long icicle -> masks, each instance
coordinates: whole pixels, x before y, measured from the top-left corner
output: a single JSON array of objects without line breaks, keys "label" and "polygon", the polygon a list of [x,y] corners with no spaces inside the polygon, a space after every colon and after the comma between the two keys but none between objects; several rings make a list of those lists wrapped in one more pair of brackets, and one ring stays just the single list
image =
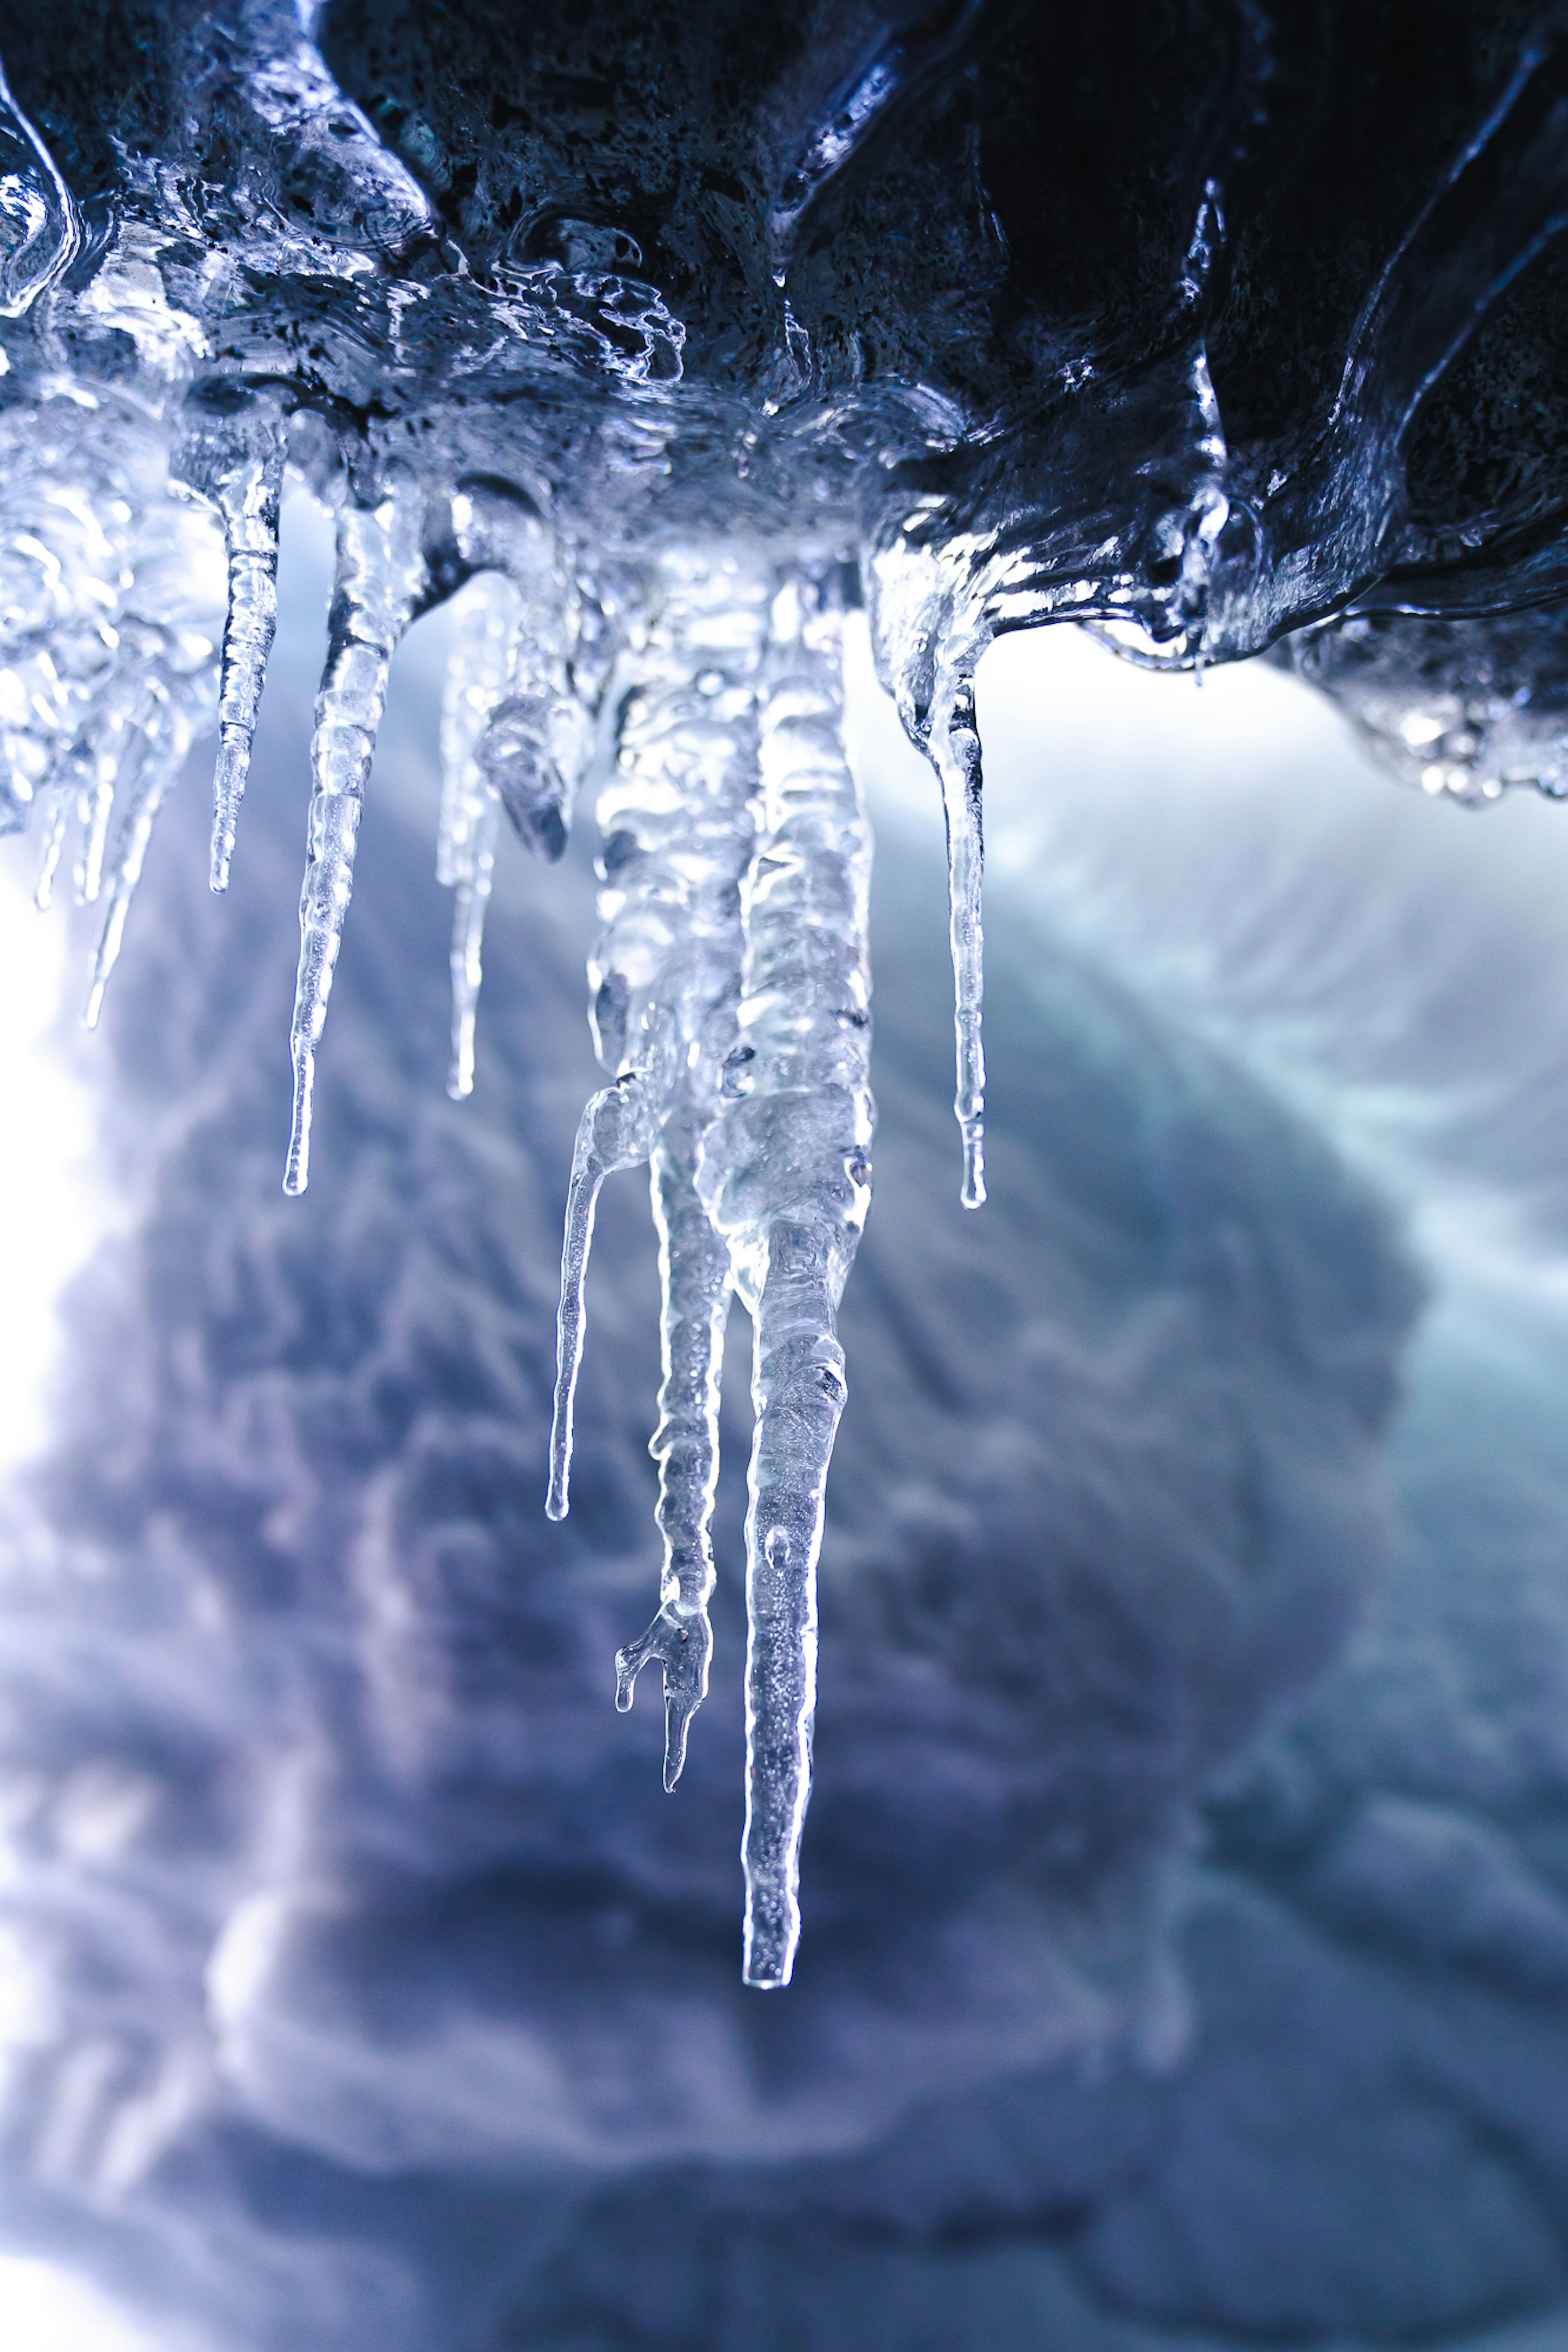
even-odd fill
[{"label": "long icicle", "polygon": [[218,709],[219,746],[215,773],[210,885],[215,893],[227,889],[240,809],[247,780],[254,736],[276,626],[279,508],[287,443],[283,419],[270,415],[254,425],[238,457],[216,477],[210,488],[225,524],[227,588]]},{"label": "long icicle", "polygon": [[762,826],[743,895],[745,963],[730,1107],[705,1141],[699,1181],[716,1226],[729,1243],[736,1286],[752,1316],[754,1429],[746,1532],[748,1618],[745,1981],[767,1989],[789,1982],[799,1933],[798,1857],[810,1783],[816,1656],[816,1580],[827,1471],[847,1388],[836,1314],[868,1206],[873,1108],[868,1086],[869,976],[866,933],[871,839],[857,782],[844,752],[840,618],[826,584],[805,577],[786,586],[774,604],[775,672],[760,726]]},{"label": "long icicle", "polygon": [[[724,1107],[724,1076],[735,1045],[742,964],[741,887],[755,840],[756,703],[767,649],[772,577],[757,562],[699,549],[665,559],[657,604],[628,691],[619,694],[618,760],[599,800],[605,927],[595,953],[596,1045],[602,1061],[640,1079],[650,1116],[646,1147],[660,1250],[664,1378],[652,1450],[659,1465],[658,1524],[665,1547],[658,1615],[616,1657],[616,1705],[628,1708],[641,1668],[657,1659],[664,1670],[666,1789],[679,1780],[689,1722],[706,1693],[712,1640],[706,1610],[713,1581],[710,1526],[717,1469],[719,1370],[731,1265],[693,1186],[702,1139]],[[571,1351],[580,1347],[579,1265],[571,1233],[584,1230],[576,1170],[564,1270],[559,1402],[570,1401]],[[563,1473],[551,1499],[565,1502]]]},{"label": "long icicle", "polygon": [[391,657],[425,588],[426,572],[420,549],[422,511],[416,490],[406,477],[394,476],[375,507],[346,502],[338,520],[336,567],[326,662],[315,709],[308,861],[300,908],[301,941],[291,1034],[294,1088],[291,1129],[283,1190],[293,1196],[306,1190],[315,1063],[350,899],[359,822],[384,702]]}]

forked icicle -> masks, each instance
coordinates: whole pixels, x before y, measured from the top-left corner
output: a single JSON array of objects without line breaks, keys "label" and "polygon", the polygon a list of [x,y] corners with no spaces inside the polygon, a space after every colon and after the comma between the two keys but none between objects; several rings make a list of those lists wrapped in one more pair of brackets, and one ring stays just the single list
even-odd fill
[{"label": "forked icicle", "polygon": [[551,1442],[547,1516],[558,1521],[568,1514],[574,1399],[585,1334],[585,1281],[599,1192],[607,1175],[647,1160],[653,1144],[656,1122],[644,1075],[632,1071],[592,1097],[582,1115],[574,1149],[565,1221],[557,1329],[557,1370]]},{"label": "forked icicle", "polygon": [[177,702],[165,696],[159,705],[156,718],[143,723],[145,747],[132,774],[114,851],[108,867],[105,913],[90,969],[85,1023],[89,1029],[97,1026],[108,982],[120,955],[128,909],[140,880],[155,819],[167,792],[176,780],[190,746],[192,731],[189,719]]},{"label": "forked icicle", "polygon": [[212,492],[223,519],[226,545],[227,591],[218,710],[219,746],[215,773],[210,885],[217,893],[226,889],[261,697],[276,627],[279,506],[287,441],[281,420],[272,420],[263,437],[245,449],[243,456],[216,478]]},{"label": "forked icicle", "polygon": [[352,891],[357,832],[384,701],[391,656],[416,608],[427,575],[420,550],[421,506],[414,485],[399,476],[374,508],[349,502],[340,516],[327,657],[315,709],[308,861],[300,909],[301,941],[291,1034],[294,1087],[291,1131],[283,1189],[291,1195],[306,1190],[315,1062]]}]

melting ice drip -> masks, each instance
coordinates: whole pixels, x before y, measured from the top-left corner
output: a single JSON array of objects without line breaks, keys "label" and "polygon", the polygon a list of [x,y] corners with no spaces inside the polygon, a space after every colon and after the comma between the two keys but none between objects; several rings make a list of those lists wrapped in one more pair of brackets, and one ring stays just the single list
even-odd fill
[{"label": "melting ice drip", "polygon": [[[438,877],[454,891],[451,1094],[471,1090],[484,929],[503,812],[531,850],[559,858],[579,787],[598,779],[602,929],[591,967],[595,1043],[609,1080],[583,1113],[567,1196],[548,1510],[565,1513],[589,1254],[598,1192],[610,1171],[647,1163],[660,1244],[663,1375],[654,1441],[664,1557],[655,1618],[617,1656],[617,1704],[657,1663],[666,1706],[665,1786],[674,1789],[709,1676],[721,1343],[731,1293],[752,1318],[755,1419],[748,1510],[746,1975],[757,1986],[788,1981],[799,1931],[798,1852],[810,1778],[816,1634],[815,1589],[828,1465],[847,1391],[835,1319],[869,1202],[868,827],[843,743],[842,604],[863,591],[880,674],[939,779],[947,826],[963,1202],[984,1201],[979,657],[1000,628],[1087,620],[1185,666],[1260,651],[1295,622],[1339,612],[1401,547],[1401,441],[1420,400],[1497,292],[1567,219],[1568,32],[1541,45],[1388,265],[1352,333],[1341,390],[1315,447],[1251,499],[1237,490],[1204,341],[1224,232],[1220,183],[1206,177],[1146,356],[1122,374],[1075,362],[1006,430],[915,380],[863,384],[853,336],[842,381],[814,353],[785,292],[805,214],[908,93],[960,51],[980,0],[887,23],[837,59],[806,122],[779,131],[761,228],[769,323],[744,388],[683,383],[685,331],[657,288],[620,273],[636,240],[569,219],[477,272],[450,243],[424,188],[341,90],[283,0],[235,0],[214,43],[200,8],[172,16],[187,101],[170,158],[121,155],[123,186],[90,238],[45,142],[0,83],[0,831],[42,823],[38,902],[47,905],[71,838],[77,898],[102,906],[87,1012],[96,1021],[158,810],[198,735],[217,730],[212,887],[227,887],[275,617],[279,499],[290,464],[336,516],[336,568],[314,731],[285,1189],[306,1188],[315,1077],[392,656],[414,618],[460,591],[443,713]],[[1442,622],[1416,698],[1402,691],[1400,623],[1353,616],[1316,631],[1297,656],[1435,789],[1483,797],[1524,778],[1564,788],[1527,708],[1542,644],[1528,615],[1490,700],[1449,694]],[[438,180],[439,142],[408,116],[400,144]]]}]

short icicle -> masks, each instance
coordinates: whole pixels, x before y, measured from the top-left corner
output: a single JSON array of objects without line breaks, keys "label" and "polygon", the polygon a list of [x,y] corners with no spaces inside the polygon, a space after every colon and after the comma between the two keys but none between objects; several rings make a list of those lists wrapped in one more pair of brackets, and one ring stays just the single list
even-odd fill
[{"label": "short icicle", "polygon": [[753,1320],[753,1435],[746,1538],[748,1618],[745,1981],[769,1989],[789,1982],[800,1930],[799,1851],[810,1785],[817,1640],[816,1587],[828,1466],[846,1394],[844,1354],[837,1335],[836,1314],[868,1208],[874,1111],[868,1085],[869,973],[866,933],[871,839],[859,792],[843,748],[840,620],[828,578],[788,582],[773,604],[774,658],[760,730],[761,824],[742,900],[745,950],[738,1045],[731,1059],[730,1103],[704,1143],[698,1181],[716,1227],[729,1243],[734,1283]]},{"label": "short icicle", "polygon": [[276,625],[279,507],[287,442],[282,419],[269,415],[242,446],[239,455],[217,474],[211,489],[224,523],[227,566],[227,592],[218,708],[219,746],[215,773],[210,885],[215,893],[227,889],[240,809],[247,780],[254,734]]},{"label": "short icicle", "polygon": [[155,704],[153,714],[142,722],[143,749],[131,778],[115,846],[108,866],[105,913],[90,967],[85,1024],[90,1029],[97,1026],[108,982],[119,957],[129,908],[139,883],[156,817],[169,789],[177,778],[192,742],[192,723],[178,700],[165,693]]},{"label": "short icicle", "polygon": [[315,709],[308,862],[300,896],[300,950],[291,1034],[294,1092],[291,1130],[283,1189],[293,1196],[306,1190],[315,1062],[351,895],[357,834],[395,648],[416,609],[427,576],[420,550],[421,504],[408,478],[395,475],[374,507],[347,501],[338,520],[336,567],[326,662]]}]

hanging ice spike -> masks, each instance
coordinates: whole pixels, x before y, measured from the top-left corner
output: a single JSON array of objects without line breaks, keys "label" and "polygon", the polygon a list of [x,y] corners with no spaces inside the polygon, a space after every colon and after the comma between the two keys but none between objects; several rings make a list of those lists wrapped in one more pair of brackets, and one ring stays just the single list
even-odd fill
[{"label": "hanging ice spike", "polygon": [[425,590],[426,573],[421,548],[422,503],[409,477],[394,473],[374,507],[346,500],[340,516],[328,652],[315,712],[308,856],[300,909],[301,940],[291,1034],[294,1089],[291,1131],[284,1182],[285,1192],[301,1194],[307,1184],[315,1062],[352,891],[357,832],[384,702],[391,656]]},{"label": "hanging ice spike", "polygon": [[282,418],[265,414],[255,421],[233,461],[217,474],[211,489],[224,522],[227,569],[227,591],[219,699],[219,746],[215,773],[210,883],[216,893],[227,888],[240,808],[247,780],[254,735],[276,625],[279,505],[287,444]]}]

